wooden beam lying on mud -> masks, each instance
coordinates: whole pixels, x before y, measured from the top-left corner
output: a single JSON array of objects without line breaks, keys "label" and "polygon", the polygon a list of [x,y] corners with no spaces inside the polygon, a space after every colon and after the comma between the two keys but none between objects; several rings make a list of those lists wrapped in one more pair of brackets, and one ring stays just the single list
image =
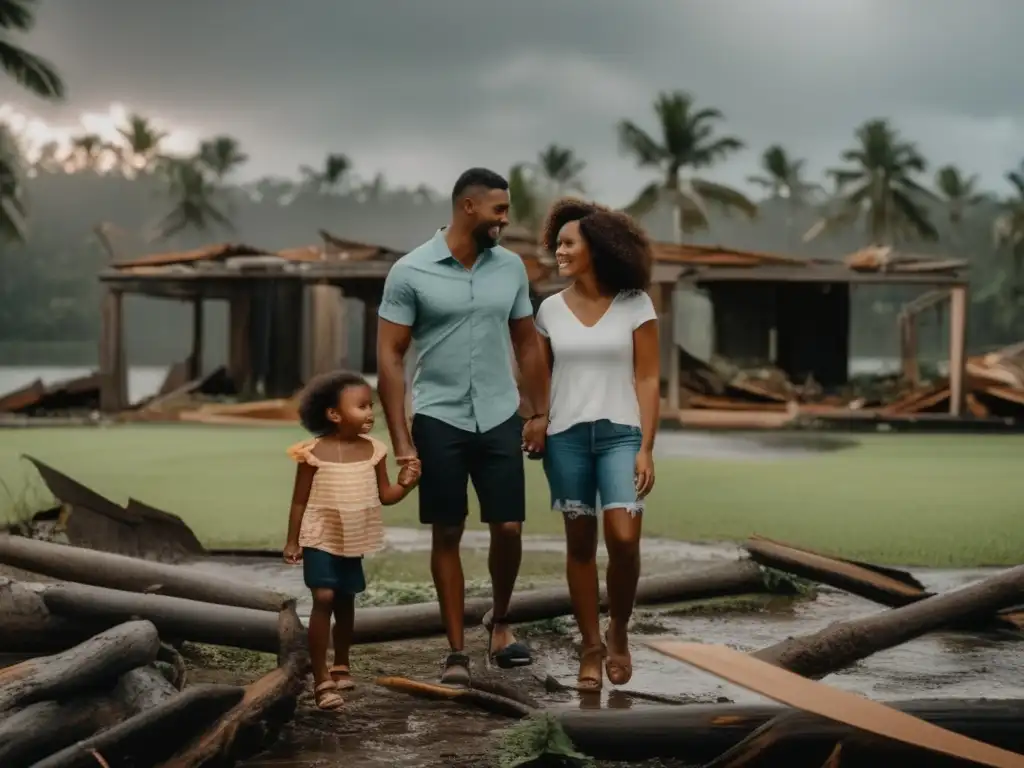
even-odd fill
[{"label": "wooden beam lying on mud", "polygon": [[34,573],[60,580],[130,592],[165,595],[221,605],[276,612],[290,599],[273,591],[218,577],[183,566],[160,563],[122,555],[9,535],[0,535],[0,563]]},{"label": "wooden beam lying on mud", "polygon": [[[692,704],[684,706],[649,706],[633,709],[585,709],[567,708],[557,711],[559,722],[578,750],[596,759],[614,761],[637,761],[674,757],[696,765],[714,761],[770,722],[789,722],[785,732],[746,765],[752,766],[784,766],[817,768],[823,764],[837,742],[843,743],[842,768],[875,768],[893,764],[905,768],[945,768],[954,764],[942,756],[891,740],[872,736],[849,725],[781,705]],[[1014,752],[1024,752],[1024,728],[1018,727],[1024,718],[1024,700],[917,699],[886,702],[890,708],[948,730]]]},{"label": "wooden beam lying on mud", "polygon": [[816,678],[835,672],[875,653],[901,644],[933,631],[982,620],[1003,608],[1018,604],[1024,591],[1024,566],[1018,566],[961,588],[939,595],[934,595],[914,603],[845,622],[837,622],[816,633],[788,639],[752,654],[757,658],[801,675]]},{"label": "wooden beam lying on mud", "polygon": [[[969,763],[1001,768],[1024,768],[1024,756],[956,733],[869,699],[813,681],[725,646],[669,641],[655,641],[646,644],[653,649],[779,702],[819,716],[849,725],[861,731]],[[771,736],[772,726],[767,726],[749,743],[746,755],[736,755],[742,761],[720,762],[718,766],[747,764],[775,741]],[[774,726],[782,731],[781,737],[798,732],[784,719]]]},{"label": "wooden beam lying on mud", "polygon": [[517,718],[526,717],[537,709],[508,697],[474,688],[457,688],[449,686],[413,680],[407,678],[390,676],[377,678],[375,683],[390,690],[405,693],[415,697],[431,700],[451,701],[472,706],[494,714]]},{"label": "wooden beam lying on mud", "polygon": [[[901,607],[932,597],[935,593],[929,591],[909,573],[862,562],[840,559],[804,548],[754,535],[743,545],[753,560],[763,565],[840,589],[888,607]],[[984,628],[1017,630],[1024,629],[1024,611],[1003,611],[990,616],[983,616],[956,627],[972,629]]]}]

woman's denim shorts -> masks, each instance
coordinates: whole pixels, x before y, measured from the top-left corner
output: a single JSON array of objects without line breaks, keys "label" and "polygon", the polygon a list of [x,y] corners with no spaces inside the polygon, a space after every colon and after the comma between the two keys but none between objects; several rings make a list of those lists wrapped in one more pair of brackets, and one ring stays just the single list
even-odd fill
[{"label": "woman's denim shorts", "polygon": [[624,508],[633,515],[643,512],[643,501],[637,498],[635,482],[635,460],[641,446],[641,432],[638,427],[619,424],[606,420],[576,424],[567,430],[547,436],[543,461],[551,493],[552,509],[562,512],[569,519],[585,516],[596,516],[598,509]]}]

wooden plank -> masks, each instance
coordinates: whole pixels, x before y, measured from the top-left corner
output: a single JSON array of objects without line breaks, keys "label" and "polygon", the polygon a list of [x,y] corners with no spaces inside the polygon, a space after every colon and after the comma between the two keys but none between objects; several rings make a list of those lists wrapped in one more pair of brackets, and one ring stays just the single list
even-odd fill
[{"label": "wooden plank", "polygon": [[949,413],[953,416],[961,416],[963,411],[965,391],[964,385],[966,358],[967,289],[961,286],[951,288],[950,303],[949,371],[950,387]]},{"label": "wooden plank", "polygon": [[655,641],[648,644],[652,649],[778,702],[884,737],[957,758],[996,768],[1024,768],[1024,756],[960,735],[869,699],[810,680],[726,647],[674,641]]}]

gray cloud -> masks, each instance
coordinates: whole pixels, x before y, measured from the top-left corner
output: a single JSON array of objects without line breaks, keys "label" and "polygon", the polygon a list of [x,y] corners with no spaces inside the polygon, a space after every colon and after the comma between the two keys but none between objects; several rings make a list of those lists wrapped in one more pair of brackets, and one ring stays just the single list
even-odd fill
[{"label": "gray cloud", "polygon": [[623,203],[647,178],[617,153],[614,126],[624,116],[653,128],[651,102],[659,89],[682,88],[726,112],[724,130],[745,139],[750,149],[712,172],[716,178],[741,184],[765,146],[779,141],[818,171],[834,163],[858,124],[875,116],[890,117],[935,163],[956,162],[994,186],[1024,155],[1024,88],[1019,81],[1019,30],[1024,28],[1024,5],[997,0],[727,0],[644,0],[630,4],[608,0],[523,0],[491,4],[461,0],[304,0],[290,5],[271,0],[176,0],[172,3],[133,0],[45,1],[29,45],[53,59],[67,75],[72,97],[63,108],[34,104],[5,84],[0,94],[54,122],[116,101],[206,133],[225,131],[239,137],[253,156],[251,172],[290,173],[300,162],[315,163],[328,151],[345,151],[367,178],[380,170],[397,183],[427,182],[444,189],[464,166],[480,163],[502,170],[552,141],[571,145],[588,161],[591,192],[612,203]]}]

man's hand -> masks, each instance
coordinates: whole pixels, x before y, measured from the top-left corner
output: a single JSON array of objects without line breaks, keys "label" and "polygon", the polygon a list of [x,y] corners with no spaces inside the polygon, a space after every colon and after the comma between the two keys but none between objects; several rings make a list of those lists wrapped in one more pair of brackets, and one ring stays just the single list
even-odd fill
[{"label": "man's hand", "polygon": [[648,495],[654,486],[655,480],[653,455],[651,451],[641,450],[637,455],[635,463],[635,482],[638,499],[642,499]]},{"label": "man's hand", "polygon": [[524,425],[522,435],[522,446],[524,450],[530,453],[539,454],[543,452],[545,446],[547,422],[546,418],[536,416],[527,420]]},{"label": "man's hand", "polygon": [[410,488],[415,486],[418,482],[421,475],[421,464],[419,458],[413,458],[402,464],[398,476],[397,481],[400,486],[404,488]]},{"label": "man's hand", "polygon": [[298,542],[287,542],[283,551],[283,557],[285,562],[291,565],[295,565],[301,562],[302,558],[302,552]]}]

